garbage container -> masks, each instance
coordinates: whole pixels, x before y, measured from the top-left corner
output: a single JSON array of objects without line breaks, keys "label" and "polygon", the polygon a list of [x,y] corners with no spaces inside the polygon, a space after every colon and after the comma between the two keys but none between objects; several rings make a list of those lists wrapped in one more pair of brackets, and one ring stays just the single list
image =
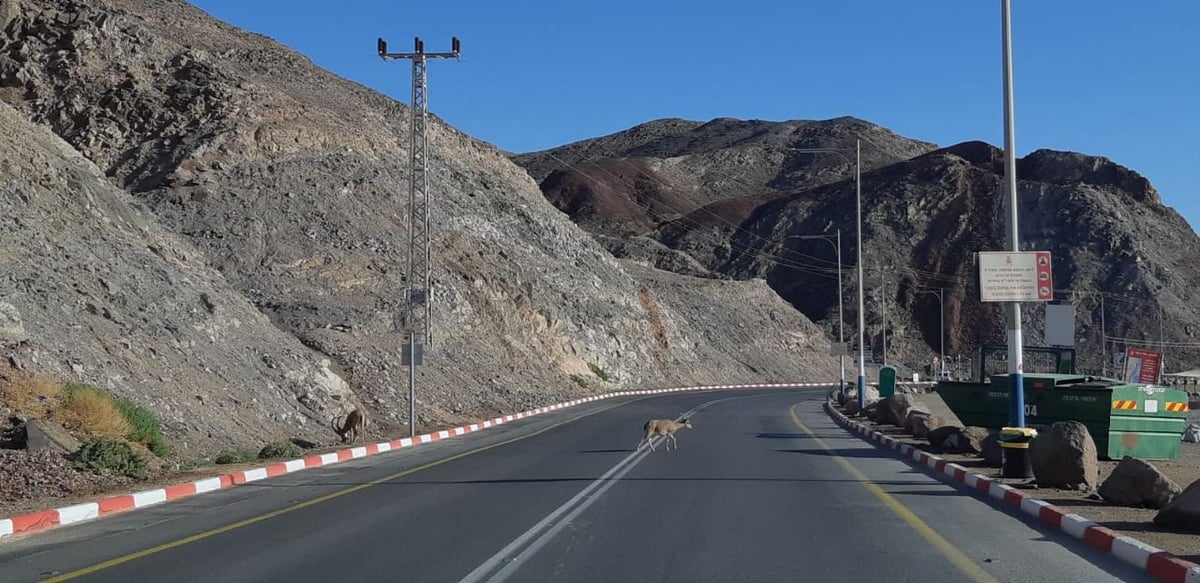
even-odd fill
[{"label": "garbage container", "polygon": [[883,365],[879,371],[879,387],[880,397],[883,398],[894,396],[896,391],[897,371],[895,367],[888,365]]},{"label": "garbage container", "polygon": [[[1185,427],[1188,408],[1187,394],[1181,390],[1160,386],[1131,384],[1120,380],[1076,375],[1039,374],[1024,376],[1024,395],[1026,424],[1033,427],[1047,427],[1055,422],[1071,420],[1084,424],[1095,442],[1100,457],[1119,460],[1126,455],[1148,460],[1177,458],[1180,447],[1179,437]],[[1007,425],[1009,392],[1006,375],[995,375],[990,383],[940,382],[936,389],[948,406],[965,424],[991,428],[1001,428]]]},{"label": "garbage container", "polygon": [[1002,449],[1002,476],[1006,478],[1033,478],[1032,462],[1030,451],[1030,444],[1037,434],[1035,429],[1028,427],[1006,427],[1001,430],[999,437],[999,443]]}]

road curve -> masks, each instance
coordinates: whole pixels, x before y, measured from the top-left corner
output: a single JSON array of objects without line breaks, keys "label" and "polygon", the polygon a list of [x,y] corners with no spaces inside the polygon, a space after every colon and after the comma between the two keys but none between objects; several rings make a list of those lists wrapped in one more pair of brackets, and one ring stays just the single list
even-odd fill
[{"label": "road curve", "polygon": [[[1150,580],[1142,572],[966,494],[838,428],[819,408],[824,391],[771,389],[707,392],[612,400],[559,411],[418,450],[383,455],[286,476],[0,544],[0,582],[48,580],[109,581],[402,581],[423,582],[486,581],[780,581],[863,582],[1051,581],[1058,583]],[[680,431],[678,451],[633,452],[645,419],[676,416],[692,410],[695,429]]]}]

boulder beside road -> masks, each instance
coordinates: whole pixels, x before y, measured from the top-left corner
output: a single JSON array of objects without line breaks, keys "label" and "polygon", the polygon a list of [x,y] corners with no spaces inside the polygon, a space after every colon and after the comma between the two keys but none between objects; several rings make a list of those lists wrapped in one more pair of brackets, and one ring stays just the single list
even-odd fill
[{"label": "boulder beside road", "polygon": [[1099,466],[1096,446],[1086,427],[1081,423],[1074,421],[1061,421],[1055,423],[1048,429],[1038,434],[1031,444],[1030,454],[1035,478],[1039,487],[1050,487],[1088,490],[1098,485]]},{"label": "boulder beside road", "polygon": [[1195,533],[1200,533],[1200,479],[1191,484],[1160,510],[1154,519],[1154,523],[1159,526],[1165,528]]},{"label": "boulder beside road", "polygon": [[1161,509],[1183,490],[1176,483],[1148,462],[1125,455],[1114,469],[1110,476],[1100,485],[1098,493],[1105,501],[1115,505]]}]

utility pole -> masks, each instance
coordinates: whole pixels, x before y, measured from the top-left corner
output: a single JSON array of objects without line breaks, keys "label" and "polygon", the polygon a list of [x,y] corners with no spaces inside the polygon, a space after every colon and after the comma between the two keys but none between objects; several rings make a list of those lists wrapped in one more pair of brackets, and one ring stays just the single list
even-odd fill
[{"label": "utility pole", "polygon": [[430,199],[427,168],[427,88],[426,59],[447,58],[458,59],[460,54],[460,40],[452,36],[452,51],[442,53],[425,53],[422,39],[416,37],[414,43],[414,51],[410,53],[388,53],[386,41],[380,37],[377,42],[377,53],[382,60],[408,59],[412,61],[412,94],[410,106],[410,132],[408,228],[409,247],[406,280],[407,290],[403,326],[407,342],[402,354],[402,363],[409,366],[410,435],[415,437],[416,427],[415,398],[416,366],[421,365],[424,343],[431,343],[431,285],[432,262],[431,257]]},{"label": "utility pole", "polygon": [[881,284],[880,291],[880,300],[882,320],[882,365],[887,366],[887,297],[884,268],[881,262],[880,267],[880,280]]},{"label": "utility pole", "polygon": [[1158,302],[1159,319],[1160,353],[1159,359],[1158,378],[1155,382],[1161,382],[1162,376],[1165,370],[1165,339],[1163,331],[1164,331],[1164,310],[1161,302]]},{"label": "utility pole", "polygon": [[1100,308],[1101,336],[1102,358],[1102,376],[1107,377],[1108,373],[1107,364],[1109,357],[1107,350],[1106,325],[1105,316],[1105,309],[1104,292],[1100,291]]},{"label": "utility pole", "polygon": [[828,235],[791,235],[790,238],[803,239],[821,239],[835,246],[835,255],[838,266],[838,318],[839,342],[842,346],[842,352],[839,356],[840,375],[839,388],[839,399],[844,397],[846,385],[845,378],[845,358],[844,351],[845,347],[843,305],[842,274],[841,237],[841,230],[839,227],[836,232],[836,239],[830,239]]}]

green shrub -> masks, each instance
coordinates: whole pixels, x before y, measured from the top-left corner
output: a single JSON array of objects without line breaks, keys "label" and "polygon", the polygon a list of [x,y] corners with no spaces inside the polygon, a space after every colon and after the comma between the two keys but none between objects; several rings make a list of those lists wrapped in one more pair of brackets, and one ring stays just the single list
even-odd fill
[{"label": "green shrub", "polygon": [[581,375],[573,374],[570,375],[570,379],[581,388],[587,388],[588,384],[586,379]]},{"label": "green shrub", "polygon": [[221,465],[230,464],[244,463],[253,461],[258,459],[254,451],[244,450],[227,450],[222,452],[215,458],[214,462]]},{"label": "green shrub", "polygon": [[588,367],[596,377],[605,382],[607,382],[611,379],[606,371],[596,364],[592,363],[588,363]]},{"label": "green shrub", "polygon": [[91,438],[83,444],[79,451],[75,464],[77,468],[95,471],[104,471],[135,478],[144,478],[147,473],[147,465],[146,460],[136,453],[127,442],[105,437]]},{"label": "green shrub", "polygon": [[145,445],[151,452],[160,457],[164,457],[169,454],[170,450],[162,436],[160,423],[149,410],[127,399],[120,399],[116,401],[117,407],[132,428],[127,436],[128,440]]},{"label": "green shrub", "polygon": [[297,458],[303,455],[303,450],[298,446],[291,442],[279,442],[270,444],[261,449],[258,453],[257,459]]}]

